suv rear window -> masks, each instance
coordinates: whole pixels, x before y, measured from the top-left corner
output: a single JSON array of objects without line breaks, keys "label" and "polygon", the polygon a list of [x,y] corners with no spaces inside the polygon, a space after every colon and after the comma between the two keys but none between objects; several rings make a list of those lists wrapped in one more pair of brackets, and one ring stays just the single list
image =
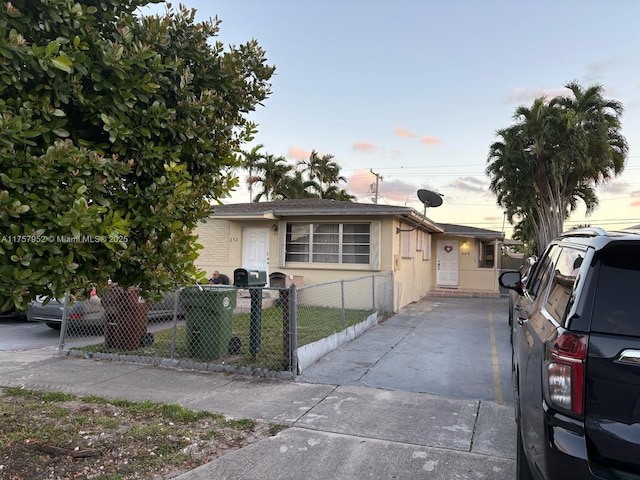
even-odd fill
[{"label": "suv rear window", "polygon": [[622,245],[612,245],[602,250],[599,255],[600,266],[592,319],[592,331],[611,334],[640,337],[640,317],[637,297],[635,293],[640,282],[640,244],[632,244],[626,243]]}]

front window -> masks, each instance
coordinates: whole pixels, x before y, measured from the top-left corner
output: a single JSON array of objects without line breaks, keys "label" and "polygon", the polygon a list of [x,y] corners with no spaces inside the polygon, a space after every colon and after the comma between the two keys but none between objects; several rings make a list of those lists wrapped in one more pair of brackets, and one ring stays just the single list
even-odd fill
[{"label": "front window", "polygon": [[495,248],[493,243],[485,242],[481,242],[481,251],[480,268],[493,268],[495,261],[494,254]]},{"label": "front window", "polygon": [[293,262],[346,264],[369,264],[371,249],[371,226],[367,223],[340,224],[336,223],[288,223],[286,232],[286,261]]}]

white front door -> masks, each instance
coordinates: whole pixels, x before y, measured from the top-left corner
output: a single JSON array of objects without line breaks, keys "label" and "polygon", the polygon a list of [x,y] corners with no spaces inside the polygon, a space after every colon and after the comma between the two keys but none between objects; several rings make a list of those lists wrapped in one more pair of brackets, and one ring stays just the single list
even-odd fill
[{"label": "white front door", "polygon": [[266,272],[268,280],[269,244],[270,229],[266,228],[245,228],[243,236],[243,249],[242,268],[249,270],[262,270]]},{"label": "white front door", "polygon": [[437,275],[436,280],[438,286],[458,286],[459,284],[458,272],[459,268],[459,241],[437,241]]}]

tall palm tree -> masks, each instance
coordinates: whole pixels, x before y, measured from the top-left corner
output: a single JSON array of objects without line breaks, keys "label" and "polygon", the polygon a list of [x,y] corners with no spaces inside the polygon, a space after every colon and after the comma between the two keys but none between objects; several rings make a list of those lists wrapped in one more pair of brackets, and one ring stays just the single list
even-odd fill
[{"label": "tall palm tree", "polygon": [[348,192],[344,189],[341,189],[337,186],[333,185],[326,188],[322,193],[322,197],[320,198],[341,201],[349,201],[351,202],[356,200],[356,197]]},{"label": "tall palm tree", "polygon": [[278,193],[286,182],[286,178],[293,167],[288,164],[284,156],[275,157],[271,154],[267,154],[254,165],[256,172],[256,179],[254,183],[262,183],[262,191],[257,194],[254,201],[258,203],[263,196],[267,200],[272,200],[283,197]]},{"label": "tall palm tree", "polygon": [[334,156],[330,154],[326,154],[321,156],[314,150],[312,150],[309,159],[298,162],[298,166],[302,166],[307,174],[310,181],[314,182],[314,187],[320,198],[327,198],[325,191],[341,182],[346,181],[345,177],[340,175],[340,166],[333,160]]},{"label": "tall palm tree", "polygon": [[514,217],[521,220],[526,218],[528,227],[525,231],[535,231],[537,247],[542,250],[551,239],[563,231],[564,221],[577,206],[580,200],[586,205],[587,211],[591,213],[598,203],[594,187],[622,172],[628,149],[626,141],[620,133],[622,106],[619,102],[604,99],[602,86],[596,85],[583,90],[577,83],[568,83],[567,88],[573,92],[571,96],[557,97],[548,102],[542,97],[536,99],[531,107],[518,107],[514,116],[516,123],[510,127],[497,131],[499,140],[490,146],[487,173],[491,179],[490,189],[497,195],[498,204],[504,207],[511,222]]},{"label": "tall palm tree", "polygon": [[243,163],[243,167],[248,170],[248,176],[246,181],[249,193],[250,201],[254,200],[253,199],[253,185],[258,179],[253,174],[255,167],[266,155],[259,151],[265,146],[261,144],[258,144],[252,148],[249,152],[243,152],[244,159]]},{"label": "tall palm tree", "polygon": [[277,198],[288,199],[315,198],[319,197],[313,191],[315,183],[305,178],[302,171],[292,168],[278,187],[276,194]]}]

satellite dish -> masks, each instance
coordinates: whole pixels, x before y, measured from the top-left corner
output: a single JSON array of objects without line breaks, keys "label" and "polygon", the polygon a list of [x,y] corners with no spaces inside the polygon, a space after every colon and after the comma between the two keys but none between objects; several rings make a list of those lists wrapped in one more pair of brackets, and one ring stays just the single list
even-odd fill
[{"label": "satellite dish", "polygon": [[424,204],[425,211],[427,207],[440,207],[443,203],[443,195],[429,190],[421,189],[417,191],[418,199]]}]

